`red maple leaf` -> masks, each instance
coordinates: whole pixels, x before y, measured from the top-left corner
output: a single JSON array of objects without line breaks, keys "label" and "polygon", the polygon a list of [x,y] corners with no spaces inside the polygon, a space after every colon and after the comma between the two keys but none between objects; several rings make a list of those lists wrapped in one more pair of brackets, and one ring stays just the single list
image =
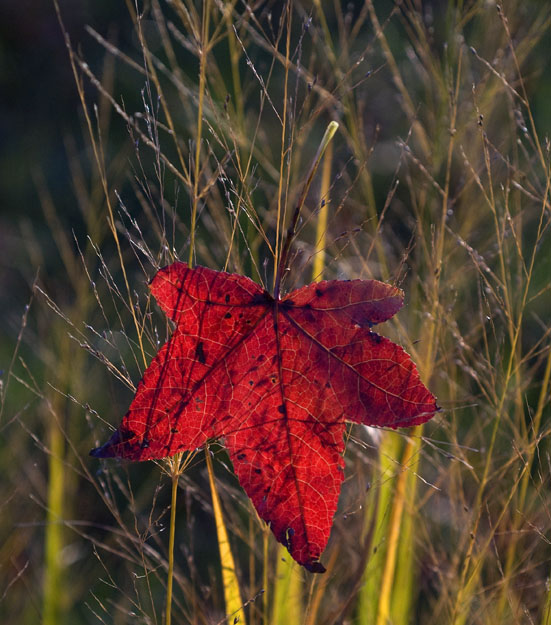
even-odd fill
[{"label": "red maple leaf", "polygon": [[426,422],[438,409],[433,396],[421,382],[415,366],[403,348],[371,331],[371,326],[391,318],[403,304],[403,293],[397,288],[374,280],[324,281],[299,288],[282,298],[274,297],[246,277],[176,262],[158,272],[149,287],[160,305],[177,327],[148,367],[123,422],[107,443],[91,452],[95,457],[121,457],[136,461],[162,458],[203,446],[208,439],[223,439],[239,480],[263,520],[269,524],[277,540],[286,545],[294,559],[314,573],[325,570],[319,560],[328,540],[343,478],[345,420],[374,426],[404,427]]}]

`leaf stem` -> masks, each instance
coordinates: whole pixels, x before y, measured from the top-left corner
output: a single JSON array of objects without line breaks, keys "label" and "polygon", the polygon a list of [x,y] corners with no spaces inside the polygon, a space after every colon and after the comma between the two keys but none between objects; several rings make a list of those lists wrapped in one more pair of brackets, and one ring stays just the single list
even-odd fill
[{"label": "leaf stem", "polygon": [[333,137],[338,127],[338,122],[332,121],[328,125],[307,176],[305,183],[298,200],[291,222],[287,231],[286,238],[280,257],[277,270],[274,292],[274,298],[279,300],[280,292],[280,286],[282,278],[287,262],[289,251],[296,234],[297,225],[299,216],[314,177],[326,148]]}]

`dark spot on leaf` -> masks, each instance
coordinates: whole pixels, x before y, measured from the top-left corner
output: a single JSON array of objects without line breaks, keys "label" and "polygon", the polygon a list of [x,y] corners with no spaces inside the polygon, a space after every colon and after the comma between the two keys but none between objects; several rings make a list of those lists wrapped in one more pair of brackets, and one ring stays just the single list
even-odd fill
[{"label": "dark spot on leaf", "polygon": [[253,386],[254,385],[254,381],[253,380],[249,380],[249,382],[248,382],[250,386]]},{"label": "dark spot on leaf", "polygon": [[277,380],[276,376],[271,376],[271,381],[274,385],[277,381]]},{"label": "dark spot on leaf", "polygon": [[257,359],[258,362],[262,362],[266,359],[265,355],[262,354],[258,356]]},{"label": "dark spot on leaf", "polygon": [[316,296],[320,297],[321,296],[323,295],[323,291],[321,289],[317,288],[316,287],[315,292]]},{"label": "dark spot on leaf", "polygon": [[170,429],[171,433],[176,434],[178,431],[178,429],[174,427]]},{"label": "dark spot on leaf", "polygon": [[325,388],[331,388],[331,386],[330,382],[326,382],[325,384]]},{"label": "dark spot on leaf", "polygon": [[197,345],[195,354],[197,359],[201,364],[205,364],[206,360],[205,352],[204,351],[204,343],[200,340]]},{"label": "dark spot on leaf", "polygon": [[225,297],[225,302],[228,303],[229,303],[230,299],[230,297],[231,296],[227,295]]},{"label": "dark spot on leaf", "polygon": [[238,460],[242,460],[246,458],[246,454],[242,453],[241,453],[237,455],[237,458]]},{"label": "dark spot on leaf", "polygon": [[261,474],[262,470],[259,468],[255,468],[254,471],[257,474]]},{"label": "dark spot on leaf", "polygon": [[282,414],[286,414],[286,409],[284,405],[279,405],[278,407],[278,411]]},{"label": "dark spot on leaf", "polygon": [[224,317],[226,319],[230,319],[232,317],[231,312],[230,314],[229,312],[225,314]]},{"label": "dark spot on leaf", "polygon": [[149,440],[145,439],[144,439],[141,444],[140,447],[143,449],[149,448],[150,445]]}]

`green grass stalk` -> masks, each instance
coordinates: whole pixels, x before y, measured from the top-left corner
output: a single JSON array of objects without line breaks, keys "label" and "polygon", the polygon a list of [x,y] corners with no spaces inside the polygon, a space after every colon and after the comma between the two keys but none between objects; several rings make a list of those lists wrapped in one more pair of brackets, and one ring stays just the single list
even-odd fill
[{"label": "green grass stalk", "polygon": [[551,625],[551,571],[548,571],[547,586],[546,600],[542,614],[541,625]]},{"label": "green grass stalk", "polygon": [[302,593],[303,581],[300,567],[290,556],[285,547],[279,545],[278,550],[276,572],[276,578],[273,591],[273,602],[272,615],[269,621],[270,625],[301,625],[304,621],[304,608],[302,600]]},{"label": "green grass stalk", "polygon": [[418,432],[423,429],[419,426],[411,431],[410,438],[406,444],[406,452],[409,447],[409,464],[404,472],[405,485],[404,496],[404,513],[402,517],[397,553],[397,560],[399,564],[396,568],[393,584],[392,595],[390,607],[391,622],[398,624],[405,624],[410,622],[411,609],[414,602],[414,582],[417,577],[415,540],[415,503],[417,498],[418,482],[418,472],[420,457],[421,440]]},{"label": "green grass stalk", "polygon": [[378,478],[378,486],[370,489],[365,504],[366,513],[364,535],[368,533],[371,525],[373,525],[373,547],[364,572],[364,580],[358,594],[357,613],[357,625],[372,625],[375,621],[379,603],[382,576],[388,543],[389,512],[396,483],[395,473],[397,465],[395,459],[399,457],[401,448],[403,447],[401,437],[394,432],[384,431],[379,445],[377,474]]},{"label": "green grass stalk", "polygon": [[63,567],[61,559],[61,554],[64,543],[63,536],[64,501],[65,493],[64,465],[63,460],[65,449],[64,437],[56,418],[50,418],[49,437],[49,443],[50,451],[48,467],[48,489],[47,493],[48,501],[45,544],[45,562],[42,622],[46,625],[57,625],[61,623],[63,588]]},{"label": "green grass stalk", "polygon": [[168,567],[167,576],[166,599],[165,625],[171,625],[173,588],[174,568],[174,554],[175,538],[176,512],[177,494],[179,478],[181,474],[181,467],[182,453],[180,452],[171,458],[169,462],[171,482],[171,498],[170,521],[169,533],[168,556]]},{"label": "green grass stalk", "polygon": [[400,536],[402,518],[406,496],[407,477],[409,473],[409,468],[415,448],[408,440],[404,449],[401,461],[402,467],[401,473],[397,476],[394,496],[388,530],[386,554],[382,576],[376,621],[376,625],[388,625],[390,617],[392,591],[397,558],[398,544]]},{"label": "green grass stalk", "polygon": [[190,230],[190,242],[188,263],[192,267],[195,251],[195,237],[199,195],[199,181],[201,169],[200,156],[201,156],[202,130],[204,99],[206,84],[206,66],[208,47],[209,21],[211,6],[210,0],[206,0],[203,5],[201,40],[199,47],[199,76],[198,95],[199,99],[197,115],[197,125],[194,168],[193,185],[192,208]]}]

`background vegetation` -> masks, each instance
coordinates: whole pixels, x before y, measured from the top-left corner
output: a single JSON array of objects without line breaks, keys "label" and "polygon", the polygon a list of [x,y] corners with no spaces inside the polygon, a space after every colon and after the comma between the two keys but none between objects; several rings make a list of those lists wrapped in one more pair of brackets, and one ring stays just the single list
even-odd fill
[{"label": "background vegetation", "polygon": [[[348,435],[346,479],[325,560],[327,574],[314,576],[295,566],[263,527],[237,484],[222,448],[213,445],[214,490],[203,452],[194,456],[178,481],[173,623],[356,623],[551,624],[550,357],[549,60],[551,19],[546,2],[328,2],[153,1],[144,3],[61,3],[58,20],[54,6],[4,7],[1,30],[3,91],[0,238],[0,413],[0,613],[3,623],[165,623],[171,487],[166,465],[99,462],[87,454],[121,420],[144,368],[171,330],[148,294],[147,282],[159,267],[178,258],[247,275],[271,288],[274,262],[285,224],[328,122],[341,124],[307,200],[286,288],[322,278],[377,278],[398,284],[406,291],[406,307],[383,331],[409,351],[444,410],[424,427],[397,433],[351,426]],[[240,584],[235,613],[229,591],[234,571]],[[222,529],[226,529],[235,567],[224,550]]]}]

